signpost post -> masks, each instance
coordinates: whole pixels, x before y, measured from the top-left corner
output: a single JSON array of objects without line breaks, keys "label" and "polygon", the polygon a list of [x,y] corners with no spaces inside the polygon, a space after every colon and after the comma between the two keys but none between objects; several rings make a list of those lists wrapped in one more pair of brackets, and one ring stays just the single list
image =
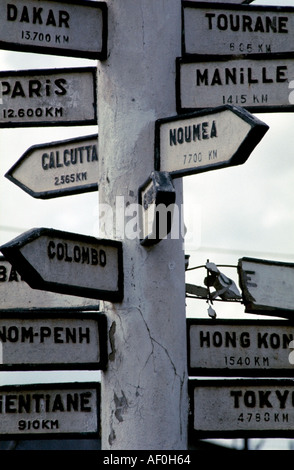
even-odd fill
[{"label": "signpost post", "polygon": [[46,126],[97,125],[96,98],[96,68],[92,67],[82,68],[46,69],[0,72],[0,128],[19,127]]},{"label": "signpost post", "polygon": [[100,386],[99,382],[85,383],[35,384],[0,386],[0,439],[14,439],[49,438],[63,439],[99,437],[100,413]]},{"label": "signpost post", "polygon": [[38,312],[33,314],[29,313],[9,315],[5,313],[0,315],[0,341],[1,353],[0,370],[14,371],[25,370],[100,370],[106,368],[107,358],[107,323],[105,315],[98,313],[93,314],[81,312],[64,316],[60,313],[50,313]]},{"label": "signpost post", "polygon": [[239,437],[293,437],[294,422],[293,403],[294,383],[293,379],[239,379],[225,380],[211,379],[203,380],[194,379],[189,381],[189,392],[191,407],[190,436],[196,438],[220,437],[218,438]]},{"label": "signpost post", "polygon": [[293,318],[294,310],[294,295],[293,291],[294,275],[294,264],[281,262],[258,259],[245,257],[239,260],[238,264],[239,280],[246,312],[251,313],[279,316],[289,318]]},{"label": "signpost post", "polygon": [[[147,248],[141,245],[138,237],[125,236],[123,240],[125,281],[123,302],[114,306],[105,301],[103,309],[108,318],[111,344],[113,348],[107,369],[101,373],[102,405],[102,448],[113,451],[121,449],[163,449],[183,450],[187,448],[187,422],[188,416],[185,296],[185,264],[182,235],[172,239],[168,238]],[[113,233],[117,233],[116,223],[123,217],[116,209],[116,199],[118,195],[124,202],[124,212],[134,217],[133,209],[138,205],[138,188],[148,177],[154,169],[154,120],[171,115],[176,112],[175,91],[175,58],[181,53],[181,2],[177,0],[135,0],[107,0],[109,18],[108,33],[108,62],[98,62],[99,85],[97,98],[99,122],[99,152],[104,158],[99,160],[99,202],[108,207],[113,219]],[[175,183],[177,206],[182,207],[182,185],[179,179]],[[131,220],[125,217],[125,225]]]},{"label": "signpost post", "polygon": [[33,288],[55,292],[117,302],[123,299],[123,272],[122,243],[118,241],[101,239],[93,237],[50,229],[41,228],[31,230],[0,247],[2,252],[28,284]]},{"label": "signpost post", "polygon": [[255,320],[223,320],[195,319],[187,318],[188,372],[190,376],[230,376],[241,377],[245,376],[282,377],[293,376],[293,362],[290,356],[292,344],[294,337],[294,324],[289,322],[276,320],[267,321]]},{"label": "signpost post", "polygon": [[2,49],[49,54],[94,59],[102,59],[106,57],[107,51],[107,9],[105,2],[96,2],[84,0],[42,0],[42,4],[37,0],[26,0],[25,4],[22,0],[7,1],[3,0],[0,5],[0,44]]},{"label": "signpost post", "polygon": [[98,190],[98,134],[94,135],[37,145],[30,147],[5,175],[11,181],[17,185],[33,197],[45,199],[93,191]]},{"label": "signpost post", "polygon": [[[269,126],[250,114],[245,109],[229,106],[225,106],[217,108],[208,109],[201,112],[161,119],[156,122],[155,155],[155,166],[157,170],[169,172],[173,177],[177,177],[225,167],[243,164],[267,131]],[[230,139],[227,138],[230,132]]]},{"label": "signpost post", "polygon": [[204,55],[253,54],[265,53],[269,55],[281,53],[294,56],[294,7],[269,6],[226,4],[212,6],[208,3],[183,1],[183,55]]}]

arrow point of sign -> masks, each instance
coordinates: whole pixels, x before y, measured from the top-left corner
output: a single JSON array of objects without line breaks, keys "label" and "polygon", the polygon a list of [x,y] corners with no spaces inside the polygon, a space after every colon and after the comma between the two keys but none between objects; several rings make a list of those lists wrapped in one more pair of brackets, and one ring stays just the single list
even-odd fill
[{"label": "arrow point of sign", "polygon": [[155,167],[157,171],[169,172],[172,178],[243,164],[270,127],[243,108],[230,105],[224,105],[218,107],[204,109],[200,111],[195,111],[187,114],[183,114],[157,120],[155,124]]},{"label": "arrow point of sign", "polygon": [[[63,196],[79,194],[98,190],[98,180],[97,176],[99,155],[98,154],[98,134],[94,134],[85,136],[58,141],[34,145],[27,149],[17,162],[6,172],[5,177],[34,198],[45,199],[54,198]],[[64,174],[64,169],[69,167],[67,166],[71,165],[71,173]],[[73,160],[68,156],[73,155]]]},{"label": "arrow point of sign", "polygon": [[35,288],[35,284],[41,283],[42,278],[37,272],[26,260],[21,253],[21,249],[24,244],[29,244],[44,233],[47,229],[42,228],[38,229],[33,228],[16,237],[10,241],[0,247],[0,252],[4,255],[5,259],[11,263],[11,264],[21,276],[25,273],[26,281],[30,287]]},{"label": "arrow point of sign", "polygon": [[235,106],[227,105],[228,110],[229,109],[237,115],[244,121],[249,123],[251,127],[248,133],[243,140],[238,149],[236,153],[232,157],[229,166],[239,165],[244,163],[249,157],[252,152],[262,139],[266,133],[269,129],[268,125],[253,115],[243,108]]}]

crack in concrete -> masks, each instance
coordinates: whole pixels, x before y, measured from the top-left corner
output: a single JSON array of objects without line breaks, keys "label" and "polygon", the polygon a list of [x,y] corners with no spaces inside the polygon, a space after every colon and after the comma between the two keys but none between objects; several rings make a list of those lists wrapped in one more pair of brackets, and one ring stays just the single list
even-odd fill
[{"label": "crack in concrete", "polygon": [[[152,350],[145,362],[143,369],[145,368],[151,356],[153,355],[154,351],[154,343],[155,343],[161,348],[162,348],[168,358],[171,365],[174,371],[175,377],[179,378],[180,384],[180,397],[179,402],[182,403],[183,397],[183,390],[185,383],[185,379],[186,375],[185,371],[182,378],[178,373],[175,365],[167,349],[154,338],[151,334],[150,329],[143,316],[142,311],[138,308],[137,308],[142,318],[148,332],[152,348]],[[182,421],[181,410],[181,406],[179,406],[179,410],[180,434],[182,437],[183,433]],[[154,372],[156,372],[155,368],[154,367]]]},{"label": "crack in concrete", "polygon": [[[157,373],[154,357],[155,350],[154,349],[156,344],[164,353],[168,359],[174,373],[173,385],[178,379],[180,383],[179,398],[179,412],[180,436],[184,436],[185,430],[183,424],[182,408],[181,404],[185,397],[184,392],[186,373],[184,372],[182,377],[178,374],[176,365],[173,361],[167,348],[152,336],[150,329],[143,315],[141,308],[137,306],[133,306],[130,308],[138,311],[144,323],[150,342],[151,350],[144,363],[139,374],[137,385],[134,385],[130,383],[128,385],[135,388],[135,395],[136,399],[132,405],[127,398],[123,390],[119,387],[121,392],[120,396],[114,392],[114,412],[112,412],[110,431],[108,438],[109,445],[112,446],[116,438],[114,418],[115,416],[117,424],[122,423],[125,419],[125,415],[128,411],[128,410],[133,408],[139,419],[143,420],[142,410],[141,409],[140,400],[144,395],[144,389],[140,385],[142,372],[152,357],[154,373]],[[113,321],[109,331],[109,339],[111,346],[110,360],[115,361],[116,356],[115,339],[115,335],[117,326],[117,322]],[[122,323],[122,320],[117,311],[117,317]]]}]

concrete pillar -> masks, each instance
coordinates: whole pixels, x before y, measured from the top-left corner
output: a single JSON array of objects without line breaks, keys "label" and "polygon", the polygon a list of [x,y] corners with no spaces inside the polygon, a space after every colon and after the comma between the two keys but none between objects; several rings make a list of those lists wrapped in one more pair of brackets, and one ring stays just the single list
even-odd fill
[{"label": "concrete pillar", "polygon": [[[122,449],[158,449],[185,450],[187,446],[187,425],[188,415],[184,259],[182,234],[174,239],[163,240],[156,245],[147,248],[140,245],[134,209],[138,201],[137,197],[138,187],[144,183],[154,168],[154,126],[156,119],[176,115],[175,65],[176,57],[181,55],[181,0],[106,0],[108,7],[108,60],[98,63],[98,107],[100,178],[99,183],[100,227],[105,237],[123,240],[124,276],[124,301],[118,304],[104,302],[104,310],[108,318],[109,334],[109,367],[102,375],[102,448],[111,450]],[[175,183],[177,194],[176,202],[181,208],[182,200],[182,182],[178,179]]]}]

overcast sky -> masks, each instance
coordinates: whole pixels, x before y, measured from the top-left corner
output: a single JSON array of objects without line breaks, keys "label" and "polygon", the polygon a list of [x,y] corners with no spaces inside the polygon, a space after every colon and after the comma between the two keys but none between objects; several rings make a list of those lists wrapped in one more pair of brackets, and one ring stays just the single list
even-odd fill
[{"label": "overcast sky", "polygon": [[[270,129],[251,155],[245,164],[237,167],[208,172],[184,178],[184,205],[186,214],[185,223],[189,231],[193,233],[193,240],[188,243],[186,252],[190,255],[190,267],[204,265],[207,259],[217,264],[226,264],[237,265],[238,259],[245,256],[290,262],[294,262],[294,191],[294,113],[264,113],[256,116],[269,125]],[[0,129],[0,176],[2,175],[0,190],[0,244],[4,243],[27,230],[34,227],[47,227],[97,236],[98,218],[98,192],[46,200],[34,199],[3,176],[28,148],[33,145],[92,134],[98,131],[97,126],[83,126],[81,127],[59,127],[12,129]],[[24,69],[93,66],[97,65],[94,61],[6,51],[0,51],[1,70],[20,70]],[[245,316],[247,318],[253,315],[244,314],[244,306],[220,302],[215,304],[218,318]],[[207,318],[207,307],[206,302],[192,299],[187,301],[187,315]],[[186,282],[204,285],[205,270],[187,272]],[[254,4],[294,6],[294,1],[260,1],[252,3]],[[223,269],[225,273],[237,281],[236,269]],[[1,373],[0,383],[4,383],[9,375]],[[62,374],[56,374],[57,380],[62,380]]]},{"label": "overcast sky", "polygon": [[[191,210],[190,204],[194,204],[199,219],[198,236],[198,246],[186,251],[190,254],[190,266],[204,265],[207,259],[217,264],[237,264],[239,258],[246,256],[271,260],[294,262],[294,135],[294,113],[257,113],[257,117],[267,124],[270,128],[244,165],[205,173],[184,178],[184,200],[189,214]],[[243,306],[222,303],[215,304],[218,317],[222,319],[226,316],[254,318],[256,315],[244,314]],[[206,316],[206,303],[195,299],[188,301],[187,315]],[[187,282],[201,282],[206,272],[200,269],[198,272],[192,271],[187,275]],[[294,6],[294,1],[266,1],[258,0],[251,4]],[[236,270],[223,268],[223,272],[237,280]],[[189,217],[185,223],[189,226]]]}]

